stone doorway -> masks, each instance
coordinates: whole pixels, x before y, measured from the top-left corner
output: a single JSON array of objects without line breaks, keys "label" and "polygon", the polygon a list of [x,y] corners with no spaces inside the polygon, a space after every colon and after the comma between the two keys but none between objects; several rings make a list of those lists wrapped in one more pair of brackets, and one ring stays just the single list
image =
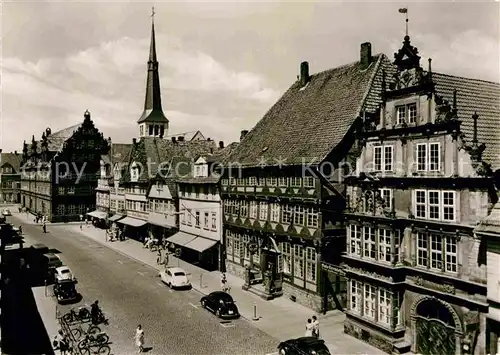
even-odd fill
[{"label": "stone doorway", "polygon": [[450,305],[435,298],[425,296],[416,300],[413,305],[411,314],[414,339],[412,346],[412,351],[424,355],[451,355],[460,353],[462,330],[461,322],[458,316],[454,310]]}]

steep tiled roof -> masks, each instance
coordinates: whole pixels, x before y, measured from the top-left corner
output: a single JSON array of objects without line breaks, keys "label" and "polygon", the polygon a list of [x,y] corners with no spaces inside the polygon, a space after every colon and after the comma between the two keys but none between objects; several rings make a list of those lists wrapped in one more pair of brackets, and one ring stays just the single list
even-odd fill
[{"label": "steep tiled roof", "polygon": [[9,164],[13,169],[15,173],[19,173],[22,159],[22,154],[10,153],[0,153],[0,168],[4,166],[5,164]]},{"label": "steep tiled roof", "polygon": [[217,163],[224,164],[230,156],[233,151],[238,147],[239,143],[240,142],[233,142],[221,149],[216,150],[212,155],[207,156],[206,160],[208,164],[209,163]]},{"label": "steep tiled roof", "polygon": [[436,73],[433,73],[433,79],[436,84],[437,93],[441,95],[451,103],[453,99],[453,89],[457,90],[457,110],[458,117],[462,122],[461,129],[465,134],[465,140],[470,143],[473,136],[473,121],[472,116],[476,111],[479,116],[477,123],[478,129],[478,141],[485,144],[486,148],[483,154],[483,160],[487,163],[492,165],[493,170],[500,169],[500,84],[481,80],[460,77]]},{"label": "steep tiled roof", "polygon": [[[143,166],[145,171],[142,172],[139,181],[147,181],[157,175],[159,165],[170,166],[173,174],[184,174],[184,170],[188,169],[187,175],[191,169],[190,167],[194,158],[201,155],[210,154],[215,150],[216,146],[214,141],[209,141],[173,142],[170,140],[146,137],[142,137],[133,147],[130,156],[129,163],[135,162],[139,163]],[[130,181],[130,169],[126,170],[123,176],[123,182]]]},{"label": "steep tiled roof", "polygon": [[179,137],[183,137],[185,141],[190,141],[199,133],[204,140],[205,138],[202,133],[198,130],[195,131],[193,131],[180,133],[169,135],[164,138],[169,139],[176,137],[174,138],[178,139]]},{"label": "steep tiled roof", "polygon": [[113,164],[120,162],[128,162],[130,157],[130,154],[132,150],[132,144],[117,143],[113,143],[112,142],[109,156],[111,164],[115,165]]},{"label": "steep tiled roof", "polygon": [[261,159],[265,160],[266,165],[279,165],[278,160],[287,165],[300,165],[303,161],[319,163],[340,143],[357,118],[367,101],[367,109],[375,108],[380,100],[378,93],[370,89],[376,75],[380,72],[380,64],[389,63],[384,55],[376,55],[369,67],[363,70],[361,64],[357,62],[332,69],[312,75],[307,85],[302,89],[299,81],[295,82],[247,135],[229,157],[227,161],[245,166],[258,166]]},{"label": "steep tiled roof", "polygon": [[[51,133],[48,137],[48,147],[49,151],[55,152],[60,151],[63,147],[64,142],[70,138],[73,134],[83,123],[80,123],[63,129],[54,133]],[[38,145],[40,147],[40,141]]]}]

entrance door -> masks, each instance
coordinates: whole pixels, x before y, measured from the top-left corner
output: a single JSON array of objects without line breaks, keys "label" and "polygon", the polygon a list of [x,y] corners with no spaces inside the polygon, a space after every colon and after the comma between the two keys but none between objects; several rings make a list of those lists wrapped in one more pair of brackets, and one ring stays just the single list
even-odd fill
[{"label": "entrance door", "polygon": [[417,352],[424,355],[452,355],[456,353],[456,343],[455,326],[453,318],[450,312],[441,302],[434,300],[424,300],[417,308],[416,332],[417,336]]}]

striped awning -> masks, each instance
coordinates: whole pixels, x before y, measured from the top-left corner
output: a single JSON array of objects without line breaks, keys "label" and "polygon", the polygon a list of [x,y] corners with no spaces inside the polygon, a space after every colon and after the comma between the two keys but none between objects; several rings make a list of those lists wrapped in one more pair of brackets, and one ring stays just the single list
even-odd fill
[{"label": "striped awning", "polygon": [[196,238],[196,236],[188,233],[183,232],[179,232],[167,238],[167,241],[177,245],[179,246],[183,246],[190,242],[194,239]]},{"label": "striped awning", "polygon": [[124,216],[120,214],[116,214],[114,215],[108,219],[109,221],[114,222],[115,222],[120,219],[124,217]]},{"label": "striped awning", "polygon": [[89,212],[86,214],[92,217],[98,218],[101,219],[106,219],[107,215],[107,213],[102,211],[100,211],[94,210],[96,211]]},{"label": "striped awning", "polygon": [[197,237],[185,245],[184,246],[184,247],[200,252],[200,253],[205,251],[209,249],[214,246],[218,242],[215,240],[209,239],[201,237]]},{"label": "striped awning", "polygon": [[129,217],[125,217],[122,219],[118,220],[118,224],[119,223],[127,225],[134,227],[139,227],[143,226],[148,223],[147,222],[143,220],[138,219]]}]

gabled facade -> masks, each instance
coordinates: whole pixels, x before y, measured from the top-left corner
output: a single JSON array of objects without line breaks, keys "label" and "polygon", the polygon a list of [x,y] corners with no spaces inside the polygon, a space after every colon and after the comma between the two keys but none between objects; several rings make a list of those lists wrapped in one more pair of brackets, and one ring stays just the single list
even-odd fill
[{"label": "gabled facade", "polygon": [[358,138],[355,170],[347,180],[346,226],[347,232],[347,252],[344,258],[348,293],[345,332],[365,341],[389,353],[403,353],[408,351],[425,354],[485,354],[485,315],[487,311],[485,258],[483,246],[473,231],[475,225],[488,214],[490,205],[497,200],[493,179],[492,167],[499,168],[499,155],[482,153],[495,151],[497,147],[482,144],[481,137],[493,136],[486,141],[499,140],[499,126],[488,131],[480,129],[498,122],[498,110],[491,116],[491,109],[500,92],[498,84],[432,73],[430,63],[427,72],[421,68],[417,49],[410,44],[410,38],[406,36],[401,49],[395,55],[394,65],[385,67],[382,84],[382,103],[376,115],[366,115],[356,134]]},{"label": "gabled facade", "polygon": [[[338,267],[342,253],[345,249],[345,231],[342,214],[344,207],[342,165],[347,158],[354,141],[354,128],[361,123],[360,114],[362,110],[376,110],[379,100],[382,67],[390,63],[384,55],[372,56],[370,43],[363,43],[361,48],[359,61],[309,76],[308,63],[303,61],[299,78],[257,124],[250,132],[242,131],[240,145],[228,159],[221,182],[221,190],[224,207],[225,250],[227,271],[246,279],[245,288],[267,299],[283,295],[318,311],[341,307],[345,300],[345,290],[342,270]],[[322,265],[330,265],[329,272],[323,271]]]},{"label": "gabled facade", "polygon": [[95,126],[91,118],[90,112],[86,111],[82,123],[54,133],[48,128],[43,132],[41,141],[36,141],[33,135],[31,144],[24,143],[23,150],[23,173],[21,179],[21,204],[33,213],[47,216],[50,222],[80,220],[80,216],[94,210],[96,203],[96,190],[100,169],[100,156],[108,152],[109,147],[107,141]]},{"label": "gabled facade", "polygon": [[22,155],[16,151],[12,153],[3,153],[0,148],[0,203],[19,203],[20,199],[21,164],[22,159]]}]

